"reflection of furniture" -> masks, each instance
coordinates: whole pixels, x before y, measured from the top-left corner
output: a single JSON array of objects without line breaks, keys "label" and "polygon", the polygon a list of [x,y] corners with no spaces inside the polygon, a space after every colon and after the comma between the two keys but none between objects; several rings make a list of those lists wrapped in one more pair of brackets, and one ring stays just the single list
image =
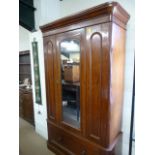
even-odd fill
[{"label": "reflection of furniture", "polygon": [[78,82],[79,80],[79,75],[80,77],[79,72],[79,65],[64,65],[64,80],[70,82]]},{"label": "reflection of furniture", "polygon": [[[67,155],[114,155],[116,145],[121,134],[121,115],[123,96],[124,66],[125,42],[126,24],[129,18],[128,14],[118,3],[114,2],[112,3],[107,3],[87,10],[69,17],[64,18],[47,25],[40,27],[43,33],[44,39],[45,65],[46,83],[48,118],[48,147],[58,155],[66,154]],[[64,121],[62,113],[63,113],[62,100],[61,64],[60,56],[61,52],[60,43],[67,38],[77,40],[80,42],[80,114],[79,121],[80,123],[79,128],[74,127]]]},{"label": "reflection of furniture", "polygon": [[[69,103],[71,101],[74,103],[76,103],[77,113],[77,120],[79,120],[79,116],[80,104],[80,100],[79,102],[80,96],[80,86],[79,82],[73,83],[65,82],[63,79],[62,84],[62,92],[65,94],[61,95],[63,96],[63,100],[65,100]],[[71,93],[65,93],[66,92],[68,91]],[[68,95],[69,94],[71,95]]]},{"label": "reflection of furniture", "polygon": [[32,92],[32,90],[28,90],[24,88],[20,88],[19,93],[20,94],[19,99],[20,103],[19,101],[20,116],[21,117],[23,118],[32,124],[34,124],[34,120],[33,107]]}]

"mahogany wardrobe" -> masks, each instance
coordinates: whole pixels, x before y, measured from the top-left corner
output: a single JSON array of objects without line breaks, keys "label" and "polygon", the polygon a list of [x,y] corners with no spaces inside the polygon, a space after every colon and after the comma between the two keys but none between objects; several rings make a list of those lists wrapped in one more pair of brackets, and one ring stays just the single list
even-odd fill
[{"label": "mahogany wardrobe", "polygon": [[40,27],[43,34],[44,47],[45,69],[46,85],[47,107],[48,116],[47,120],[48,128],[48,136],[47,147],[58,155],[115,155],[115,148],[122,133],[121,130],[121,122],[122,112],[124,77],[125,53],[126,25],[129,19],[129,14],[123,9],[119,3],[115,2],[111,2],[109,3],[105,3],[78,13],[55,21]]}]

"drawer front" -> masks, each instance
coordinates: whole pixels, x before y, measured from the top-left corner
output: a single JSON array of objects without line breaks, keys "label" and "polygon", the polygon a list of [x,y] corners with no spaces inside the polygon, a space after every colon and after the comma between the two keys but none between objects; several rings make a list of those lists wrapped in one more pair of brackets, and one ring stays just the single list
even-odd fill
[{"label": "drawer front", "polygon": [[48,140],[50,144],[54,145],[60,149],[62,151],[66,152],[66,155],[101,155],[101,153],[99,149],[85,143],[81,141],[72,135],[71,135],[56,127],[50,124],[50,126],[48,123],[49,135],[49,140]]}]

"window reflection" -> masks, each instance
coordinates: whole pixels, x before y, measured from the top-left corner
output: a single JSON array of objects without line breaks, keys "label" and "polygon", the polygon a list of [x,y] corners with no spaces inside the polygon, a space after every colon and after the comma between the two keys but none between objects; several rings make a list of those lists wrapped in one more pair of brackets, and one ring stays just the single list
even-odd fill
[{"label": "window reflection", "polygon": [[80,44],[79,40],[71,39],[65,39],[67,40],[63,40],[60,45],[61,53],[61,68],[62,88],[62,105],[63,121],[68,124],[76,128],[80,128]]}]

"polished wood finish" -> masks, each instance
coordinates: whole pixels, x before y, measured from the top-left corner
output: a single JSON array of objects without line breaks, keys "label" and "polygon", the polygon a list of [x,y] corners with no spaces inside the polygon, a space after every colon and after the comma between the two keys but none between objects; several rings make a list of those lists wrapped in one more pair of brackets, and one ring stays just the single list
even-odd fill
[{"label": "polished wood finish", "polygon": [[54,121],[58,120],[57,119],[56,112],[56,82],[56,74],[57,70],[56,63],[56,53],[55,40],[55,36],[50,36],[44,39],[45,58],[45,66],[46,82],[46,90],[47,100],[48,118],[53,120]]},{"label": "polished wood finish", "polygon": [[46,32],[52,30],[63,27],[75,24],[78,22],[78,23],[82,21],[89,20],[89,19],[92,20],[92,19],[100,16],[107,15],[111,17],[109,19],[108,17],[108,22],[114,22],[121,23],[121,22],[125,24],[127,23],[129,16],[127,12],[118,4],[120,3],[114,2],[109,2],[102,4],[92,8],[86,10],[70,16],[63,18],[51,23],[45,25],[40,27],[42,31],[42,32]]},{"label": "polished wood finish", "polygon": [[109,32],[110,28],[110,23],[106,23],[88,27],[86,29],[87,46],[86,51],[87,51],[86,60],[87,75],[86,76],[86,85],[87,89],[86,94],[87,99],[86,104],[86,108],[88,111],[86,116],[87,120],[87,136],[92,140],[105,146],[107,146],[106,137],[107,133],[106,130],[108,123],[108,106],[109,102],[108,99],[109,89],[110,69],[110,65],[109,52],[110,48],[109,43],[109,39],[110,39],[108,35],[106,37],[106,33]]},{"label": "polished wood finish", "polygon": [[[124,67],[125,53],[125,41],[126,25],[130,15],[116,2],[112,2],[110,3],[106,3],[79,13],[56,21],[41,27],[43,33],[44,39],[45,67],[47,100],[48,118],[48,148],[61,155],[115,155],[115,149],[121,134],[121,119],[123,96]],[[80,117],[80,128],[75,128],[63,121],[62,110],[62,93],[61,76],[60,45],[61,41],[68,38],[80,40]]]},{"label": "polished wood finish", "polygon": [[[121,127],[121,115],[123,99],[124,85],[123,86],[124,76],[125,57],[125,40],[126,36],[125,34],[125,30],[120,28],[120,27],[113,23],[112,26],[112,35],[113,35],[112,40],[111,44],[113,45],[111,56],[112,61],[111,64],[111,74],[110,87],[111,85],[110,93],[111,97],[110,98],[110,109],[109,114],[110,124],[109,145],[113,141],[119,132]],[[115,35],[113,34],[117,34],[118,35]]]}]

